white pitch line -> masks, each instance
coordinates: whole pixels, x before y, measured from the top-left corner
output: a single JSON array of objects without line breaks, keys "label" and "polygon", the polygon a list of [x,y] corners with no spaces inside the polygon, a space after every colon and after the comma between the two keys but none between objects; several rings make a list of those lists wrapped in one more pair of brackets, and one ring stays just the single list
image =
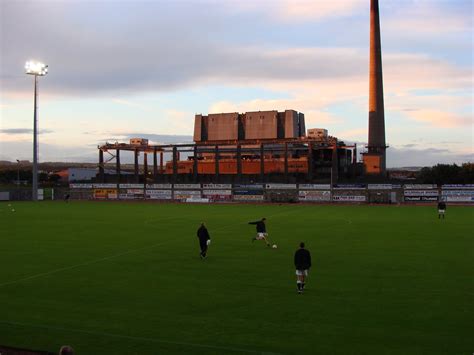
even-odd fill
[{"label": "white pitch line", "polygon": [[[0,287],[19,283],[25,281],[45,276],[72,269],[79,267],[93,264],[119,257],[125,255],[141,251],[147,249],[152,248],[163,245],[170,242],[162,242],[153,245],[131,250],[121,253],[105,257],[74,265],[60,268],[45,272],[33,275],[4,283],[0,283]],[[231,226],[243,224],[245,222],[240,222],[238,223],[224,226],[213,229],[216,230],[220,230],[225,229]],[[286,213],[290,212],[288,211],[282,211],[273,214],[268,217],[272,217],[279,214]],[[290,211],[295,209],[294,207]]]},{"label": "white pitch line", "polygon": [[135,249],[131,250],[121,253],[105,257],[74,265],[56,269],[50,271],[37,274],[22,278],[16,280],[3,283],[0,284],[0,287],[13,284],[32,279],[57,273],[63,271],[72,269],[83,266],[89,265],[100,262],[108,260],[125,255],[133,253],[147,249],[156,247],[167,243],[169,242],[158,243],[153,245]]},{"label": "white pitch line", "polygon": [[51,330],[55,330],[73,332],[94,335],[127,339],[133,340],[144,341],[166,344],[184,346],[212,349],[256,354],[273,354],[278,355],[278,353],[251,350],[232,347],[221,346],[200,344],[196,343],[180,342],[171,341],[153,338],[132,336],[105,332],[99,332],[81,329],[69,328],[54,326],[41,325],[22,323],[14,322],[10,322],[0,321],[0,324],[28,327],[39,328]]}]

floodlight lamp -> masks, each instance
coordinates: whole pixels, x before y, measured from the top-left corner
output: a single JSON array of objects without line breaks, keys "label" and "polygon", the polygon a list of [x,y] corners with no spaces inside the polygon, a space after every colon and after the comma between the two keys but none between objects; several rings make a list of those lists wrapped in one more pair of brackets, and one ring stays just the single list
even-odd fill
[{"label": "floodlight lamp", "polygon": [[48,71],[48,65],[46,65],[40,62],[31,61],[27,61],[29,62],[26,62],[25,67],[26,74],[28,74],[42,76],[46,75]]}]

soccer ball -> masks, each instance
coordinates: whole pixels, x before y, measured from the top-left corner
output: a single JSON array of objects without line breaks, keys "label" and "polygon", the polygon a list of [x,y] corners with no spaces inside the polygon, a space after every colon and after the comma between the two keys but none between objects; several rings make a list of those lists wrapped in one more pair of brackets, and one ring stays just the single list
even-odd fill
[{"label": "soccer ball", "polygon": [[275,245],[274,243],[272,246],[273,249],[276,249],[277,247],[276,243]]},{"label": "soccer ball", "polygon": [[10,210],[13,212],[15,212],[15,209]]}]

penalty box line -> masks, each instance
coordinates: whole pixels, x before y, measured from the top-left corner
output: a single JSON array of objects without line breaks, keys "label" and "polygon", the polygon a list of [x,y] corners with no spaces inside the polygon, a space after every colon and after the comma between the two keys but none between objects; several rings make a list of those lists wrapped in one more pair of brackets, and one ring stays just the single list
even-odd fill
[{"label": "penalty box line", "polygon": [[50,330],[63,331],[93,335],[126,339],[139,341],[143,341],[159,343],[172,345],[185,346],[199,348],[203,348],[236,352],[267,355],[279,355],[279,353],[252,350],[239,348],[214,345],[208,345],[195,343],[171,341],[160,339],[145,337],[125,335],[106,332],[99,332],[88,330],[55,326],[33,324],[14,322],[0,321],[0,324],[16,326],[36,328],[46,329]]},{"label": "penalty box line", "polygon": [[[166,244],[170,242],[161,242],[153,245],[135,249],[105,257],[77,264],[70,266],[64,267],[41,273],[22,278],[8,282],[0,283],[0,287],[6,286],[41,277],[46,276],[80,267],[102,262],[129,254],[135,253],[144,250],[156,247]],[[213,230],[221,230],[226,229],[232,226],[238,225],[242,225],[244,223],[240,222],[239,223],[218,227]],[[281,214],[288,214],[286,213],[291,212],[296,209],[295,208],[285,211],[277,212],[268,216],[271,217]]]},{"label": "penalty box line", "polygon": [[97,263],[133,253],[163,245],[170,242],[162,242],[153,245],[131,250],[117,254],[97,259],[70,266],[60,268],[45,272],[18,279],[16,280],[3,283],[0,284],[0,287],[18,283],[29,280],[45,276],[72,269]]}]

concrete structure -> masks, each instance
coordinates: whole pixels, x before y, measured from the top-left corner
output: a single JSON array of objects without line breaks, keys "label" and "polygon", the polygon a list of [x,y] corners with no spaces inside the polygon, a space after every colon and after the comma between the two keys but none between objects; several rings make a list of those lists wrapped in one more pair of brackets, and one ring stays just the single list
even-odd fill
[{"label": "concrete structure", "polygon": [[149,143],[148,139],[142,138],[131,138],[130,141],[130,145],[145,146],[149,144]]},{"label": "concrete structure", "polygon": [[305,119],[303,113],[299,113],[293,110],[287,110],[280,112],[275,110],[271,111],[265,111],[247,112],[243,114],[235,113],[228,113],[210,114],[207,116],[200,114],[195,115],[194,138],[194,142],[217,142],[250,139],[264,140],[273,139],[296,138],[305,136]]},{"label": "concrete structure", "polygon": [[303,113],[298,113],[298,119],[299,131],[299,135],[300,137],[304,137],[306,134],[305,117]]},{"label": "concrete structure", "polygon": [[[96,168],[69,168],[55,173],[60,176],[62,180],[68,181],[69,183],[74,182],[80,182],[91,181],[95,180],[100,170]],[[113,170],[108,169],[104,169],[103,174],[114,175],[116,172]],[[131,175],[131,172],[122,172],[121,174],[127,175]]]},{"label": "concrete structure", "polygon": [[276,139],[278,136],[278,111],[259,111],[257,112],[249,112],[245,113],[244,125],[245,135],[245,139]]},{"label": "concrete structure", "polygon": [[97,172],[98,174],[98,169],[90,168],[68,168],[67,171],[67,177],[69,182],[84,181],[91,181],[96,178]]},{"label": "concrete structure", "polygon": [[378,0],[371,0],[370,11],[370,54],[369,77],[369,124],[368,147],[368,152],[364,154],[364,159],[365,173],[386,176],[386,147],[385,134],[384,111],[383,81],[382,72],[381,42],[379,16],[379,7]]},{"label": "concrete structure", "polygon": [[309,138],[321,140],[326,140],[328,137],[328,132],[326,129],[318,128],[314,128],[312,129],[308,129],[307,136]]},{"label": "concrete structure", "polygon": [[238,140],[239,120],[239,113],[221,113],[219,114],[208,114],[208,125],[207,130],[208,136],[208,140],[212,141],[229,140]]}]

